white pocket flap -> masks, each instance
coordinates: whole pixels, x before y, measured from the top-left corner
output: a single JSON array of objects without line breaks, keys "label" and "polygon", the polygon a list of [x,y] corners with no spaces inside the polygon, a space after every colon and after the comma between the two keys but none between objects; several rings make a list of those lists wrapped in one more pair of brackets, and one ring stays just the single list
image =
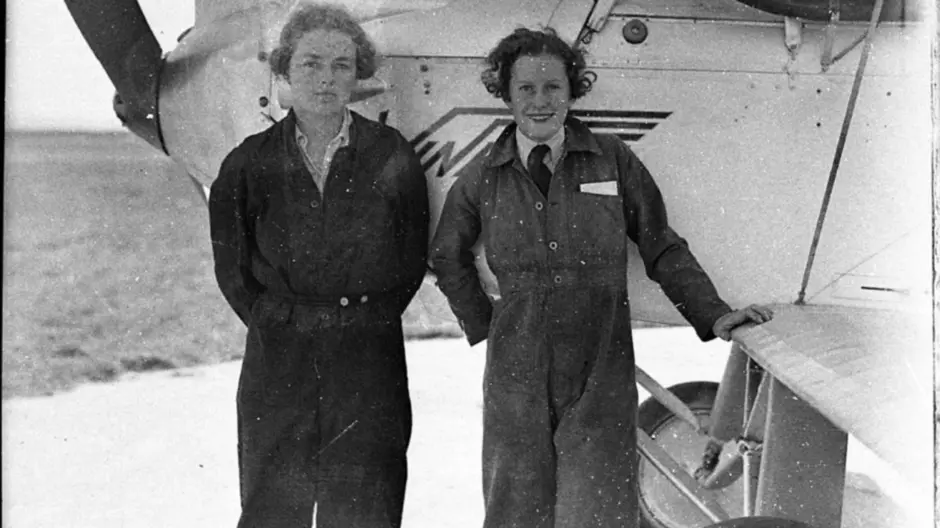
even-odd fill
[{"label": "white pocket flap", "polygon": [[618,194],[617,184],[617,180],[606,181],[580,184],[580,192],[600,195],[615,196]]}]

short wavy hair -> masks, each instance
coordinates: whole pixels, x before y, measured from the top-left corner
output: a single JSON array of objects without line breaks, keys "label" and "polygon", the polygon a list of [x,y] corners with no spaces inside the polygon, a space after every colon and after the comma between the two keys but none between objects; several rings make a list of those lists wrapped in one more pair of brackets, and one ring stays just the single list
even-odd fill
[{"label": "short wavy hair", "polygon": [[585,95],[591,90],[597,74],[586,69],[584,52],[569,45],[561,39],[553,28],[547,27],[541,30],[531,30],[524,28],[518,28],[501,40],[485,59],[486,68],[481,75],[481,80],[489,93],[508,102],[510,98],[510,84],[512,67],[520,56],[535,56],[546,54],[558,57],[565,66],[569,83],[571,100],[575,100]]},{"label": "short wavy hair", "polygon": [[321,4],[306,4],[293,12],[281,31],[279,45],[272,53],[270,59],[270,68],[274,74],[289,80],[289,66],[298,41],[306,34],[317,29],[335,30],[349,35],[356,47],[356,71],[358,79],[367,79],[374,75],[378,65],[378,57],[374,45],[357,21],[343,7]]}]

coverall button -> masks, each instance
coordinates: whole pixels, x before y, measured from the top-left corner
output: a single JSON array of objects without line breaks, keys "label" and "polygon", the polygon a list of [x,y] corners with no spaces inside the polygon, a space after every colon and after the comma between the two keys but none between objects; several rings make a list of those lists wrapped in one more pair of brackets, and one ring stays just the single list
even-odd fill
[{"label": "coverall button", "polygon": [[549,244],[549,248],[554,251],[555,249],[556,251],[558,247],[558,243],[555,241],[551,241]]},{"label": "coverall button", "polygon": [[554,283],[557,284],[561,284],[563,279],[562,278],[560,275],[556,275],[554,278]]},{"label": "coverall button", "polygon": [[540,210],[542,210],[544,206],[542,202],[536,202],[535,206],[536,210],[542,211]]},{"label": "coverall button", "polygon": [[345,297],[341,297],[340,302],[339,300],[341,306],[345,307],[349,305],[349,300],[348,298],[344,296]]},{"label": "coverall button", "polygon": [[360,299],[360,303],[366,303],[368,300],[368,296],[366,295],[362,295]]},{"label": "coverall button", "polygon": [[320,319],[323,321],[328,321],[330,317],[329,314],[324,313],[320,315]]},{"label": "coverall button", "polygon": [[319,201],[315,200],[314,200],[310,202],[310,206],[313,208],[318,208],[320,204],[319,205]]}]

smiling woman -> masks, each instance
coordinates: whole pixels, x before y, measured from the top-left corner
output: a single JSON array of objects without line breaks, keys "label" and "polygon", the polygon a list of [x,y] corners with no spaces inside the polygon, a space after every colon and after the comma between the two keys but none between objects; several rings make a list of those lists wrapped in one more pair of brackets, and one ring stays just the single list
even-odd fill
[{"label": "smiling woman", "polygon": [[[704,342],[718,336],[728,341],[730,329],[749,318],[759,323],[772,315],[762,307],[734,311],[724,302],[684,241],[668,224],[663,198],[650,173],[624,142],[612,134],[595,133],[568,112],[573,100],[584,94],[593,84],[579,51],[573,49],[553,31],[519,29],[502,39],[489,55],[484,85],[511,108],[515,122],[505,127],[478,169],[459,178],[450,188],[431,247],[431,261],[440,286],[473,345],[486,340],[487,362],[484,384],[483,468],[487,526],[635,526],[638,522],[635,367],[626,274],[628,238],[636,244],[650,278],[656,280]],[[486,260],[498,280],[502,297],[492,301],[480,287],[472,250],[479,242],[485,249]]]}]

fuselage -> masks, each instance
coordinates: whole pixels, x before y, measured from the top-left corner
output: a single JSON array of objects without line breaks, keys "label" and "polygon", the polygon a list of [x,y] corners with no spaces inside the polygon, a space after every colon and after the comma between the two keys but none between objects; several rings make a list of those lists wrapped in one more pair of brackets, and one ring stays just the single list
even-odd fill
[{"label": "fuselage", "polygon": [[[823,71],[822,59],[843,50],[865,30],[864,22],[842,22],[828,29],[825,22],[795,22],[728,0],[714,0],[705,7],[691,0],[629,2],[614,6],[601,21],[589,1],[483,2],[428,2],[409,12],[374,5],[364,26],[385,58],[376,77],[362,84],[354,110],[400,129],[421,157],[430,185],[434,224],[450,184],[477,164],[511,115],[503,102],[487,93],[480,81],[483,57],[498,40],[516,27],[549,25],[571,42],[591,23],[599,30],[581,43],[597,79],[591,92],[574,105],[574,114],[598,132],[617,134],[641,157],[662,190],[673,227],[684,237],[729,304],[795,302],[800,289],[860,53],[858,46]],[[853,115],[806,291],[806,302],[929,312],[931,196],[930,29],[924,22],[896,21],[879,25]],[[167,152],[204,185],[210,185],[225,154],[245,138],[284,116],[290,99],[288,86],[271,75],[266,61],[293,2],[244,2],[202,2],[196,26],[166,58],[160,90],[160,124]],[[633,318],[679,325],[683,320],[655,284],[646,279],[639,255],[633,252],[629,272]],[[480,258],[489,291],[498,293],[498,286]]]}]

